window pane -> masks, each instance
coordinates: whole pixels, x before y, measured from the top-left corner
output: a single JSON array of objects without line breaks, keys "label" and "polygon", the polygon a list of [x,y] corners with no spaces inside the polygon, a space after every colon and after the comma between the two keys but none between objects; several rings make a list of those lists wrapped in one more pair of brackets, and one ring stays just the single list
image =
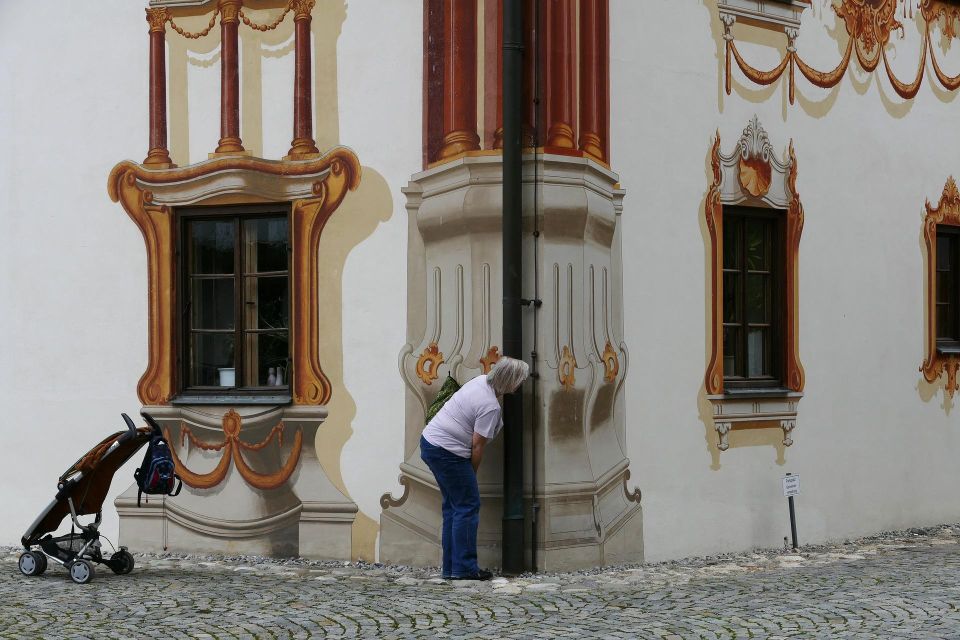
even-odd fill
[{"label": "window pane", "polygon": [[289,307],[288,280],[287,276],[246,277],[246,324],[245,329],[287,329],[289,325]]},{"label": "window pane", "polygon": [[287,331],[264,333],[248,333],[245,337],[247,370],[245,376],[245,386],[286,386],[288,383],[286,370],[289,356],[289,337]]},{"label": "window pane", "polygon": [[770,323],[770,301],[771,294],[770,287],[770,276],[765,274],[747,274],[746,300],[745,304],[748,323]]},{"label": "window pane", "polygon": [[229,378],[233,375],[234,367],[234,334],[211,334],[191,333],[189,385],[194,386],[236,386],[231,384]]},{"label": "window pane", "polygon": [[192,329],[231,329],[235,328],[234,309],[234,279],[230,278],[192,279],[191,311]]},{"label": "window pane", "polygon": [[740,219],[733,216],[731,216],[723,221],[723,268],[728,269],[732,269],[739,268],[740,264],[741,246],[741,227],[742,223]]},{"label": "window pane", "polygon": [[954,325],[954,314],[950,305],[940,304],[936,304],[936,318],[937,338],[952,339],[956,339],[956,329]]},{"label": "window pane", "polygon": [[946,271],[950,270],[952,261],[951,251],[952,245],[950,236],[945,235],[938,235],[937,238],[936,256],[937,260],[937,270],[942,271]]},{"label": "window pane", "polygon": [[740,272],[723,274],[723,322],[740,322],[740,302],[742,293],[740,284],[741,280]]},{"label": "window pane", "polygon": [[770,253],[769,222],[761,219],[748,219],[746,221],[746,261],[748,270],[770,270]]},{"label": "window pane", "polygon": [[190,255],[189,266],[191,274],[232,274],[234,270],[235,229],[233,219],[223,221],[191,221],[188,226],[188,233],[190,240]]},{"label": "window pane", "polygon": [[742,376],[742,367],[739,361],[739,354],[741,353],[740,342],[740,338],[741,332],[740,327],[724,327],[723,332],[723,348],[724,354],[723,367],[724,377]]},{"label": "window pane", "polygon": [[288,270],[288,226],[286,217],[274,217],[252,219],[244,221],[246,250],[245,273],[255,273]]},{"label": "window pane", "polygon": [[748,330],[747,349],[747,373],[748,377],[758,377],[766,375],[769,370],[766,363],[767,355],[767,340],[768,330],[763,328],[752,328]]}]

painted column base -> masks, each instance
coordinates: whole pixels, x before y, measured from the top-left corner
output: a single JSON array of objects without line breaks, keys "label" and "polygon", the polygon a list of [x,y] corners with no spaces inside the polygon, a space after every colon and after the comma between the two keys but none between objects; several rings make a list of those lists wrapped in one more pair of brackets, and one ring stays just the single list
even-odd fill
[{"label": "painted column base", "polygon": [[[380,561],[387,563],[414,566],[440,566],[442,561],[441,533],[442,529],[441,496],[433,476],[416,454],[416,460],[412,458],[400,466],[406,490],[400,500],[394,500],[388,495],[380,500],[384,509],[381,514]],[[478,534],[478,563],[481,568],[499,568],[501,564],[501,550],[502,486],[480,483],[481,500],[480,523]]]},{"label": "painted column base", "polygon": [[[284,425],[282,445],[276,437],[258,450],[241,450],[242,459],[255,474],[267,475],[278,471],[294,452],[295,435],[300,433],[299,460],[290,477],[274,489],[256,489],[232,461],[223,479],[211,488],[201,489],[185,486],[177,497],[144,496],[140,508],[137,504],[137,485],[130,486],[115,502],[120,518],[120,542],[134,550],[227,554],[251,554],[275,557],[300,556],[321,559],[351,559],[352,527],[358,507],[333,486],[320,465],[315,450],[316,434],[327,414],[322,406],[244,407],[240,440],[248,444],[260,444],[281,420]],[[170,434],[171,444],[184,466],[195,474],[209,474],[216,466],[227,449],[203,450],[181,432],[186,425],[197,441],[209,445],[225,441],[221,418],[230,407],[147,407],[146,408]]]}]

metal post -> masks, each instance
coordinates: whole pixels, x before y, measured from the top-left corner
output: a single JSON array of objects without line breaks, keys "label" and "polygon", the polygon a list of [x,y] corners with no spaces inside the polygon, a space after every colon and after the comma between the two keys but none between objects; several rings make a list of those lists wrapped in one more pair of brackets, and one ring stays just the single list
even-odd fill
[{"label": "metal post", "polygon": [[[789,512],[792,538],[792,547],[794,550],[798,549],[798,541],[797,532],[795,511],[794,496],[790,495],[788,499]],[[788,473],[785,475],[789,476],[793,474]]]},{"label": "metal post", "polygon": [[[502,13],[503,153],[503,205],[502,228],[503,302],[503,354],[510,357],[522,359],[522,193],[521,116],[523,47],[522,42],[522,2],[518,0],[505,0]],[[518,574],[524,571],[523,444],[523,405],[522,390],[504,397],[504,510],[502,524],[502,569],[505,574]]]}]

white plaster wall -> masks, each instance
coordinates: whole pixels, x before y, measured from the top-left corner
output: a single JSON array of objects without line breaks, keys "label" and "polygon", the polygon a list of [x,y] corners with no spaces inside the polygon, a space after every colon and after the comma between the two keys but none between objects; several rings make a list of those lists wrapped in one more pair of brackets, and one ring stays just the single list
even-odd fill
[{"label": "white plaster wall", "polygon": [[[779,481],[785,472],[800,473],[803,490],[797,502],[800,542],[836,539],[885,529],[960,520],[959,480],[960,415],[945,409],[942,393],[925,402],[918,391],[924,344],[922,218],[924,200],[937,201],[949,174],[960,175],[960,100],[925,82],[917,98],[906,104],[894,94],[882,69],[870,76],[855,66],[834,92],[813,88],[798,74],[797,105],[787,105],[785,82],[764,91],[746,83],[734,64],[736,82],[732,96],[723,94],[715,0],[611,1],[612,163],[627,191],[623,216],[625,334],[632,356],[627,388],[628,447],[635,479],[643,491],[645,548],[648,560],[781,544],[790,527]],[[706,362],[708,300],[703,202],[709,182],[709,151],[717,129],[729,154],[752,115],[757,113],[775,148],[785,150],[793,137],[799,166],[798,188],[806,213],[799,258],[800,352],[807,383],[785,464],[777,465],[774,447],[736,447],[736,434],[714,470],[707,440],[717,436],[700,421],[698,403]],[[798,46],[802,57],[821,70],[831,70],[840,59],[837,41],[826,31],[844,26],[817,0],[816,12],[806,11]],[[905,41],[897,40],[893,67],[903,81],[914,79],[921,42],[909,20]],[[779,60],[779,52],[744,42],[740,51],[758,68],[769,69]],[[750,37],[749,29],[737,27],[738,42]],[[956,71],[956,43],[947,67]]]},{"label": "white plaster wall", "polygon": [[[108,171],[126,157],[141,161],[147,151],[147,26],[142,8],[120,0],[79,3],[62,0],[40,3],[16,0],[0,3],[0,225],[4,231],[0,256],[0,373],[0,503],[5,511],[0,523],[0,544],[17,544],[25,530],[55,494],[57,477],[81,455],[111,432],[125,428],[119,412],[136,415],[140,405],[134,388],[146,365],[146,259],[142,236],[120,207],[109,200],[106,189]],[[116,542],[117,518],[111,499],[131,483],[135,462],[118,471],[104,509],[104,533]]]}]

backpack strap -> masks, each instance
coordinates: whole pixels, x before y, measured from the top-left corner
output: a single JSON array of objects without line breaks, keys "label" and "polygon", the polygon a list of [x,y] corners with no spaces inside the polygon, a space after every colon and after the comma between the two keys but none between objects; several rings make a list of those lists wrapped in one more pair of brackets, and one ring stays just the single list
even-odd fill
[{"label": "backpack strap", "polygon": [[138,486],[138,493],[137,504],[138,508],[141,507],[141,501],[142,491]]},{"label": "backpack strap", "polygon": [[178,475],[174,474],[174,477],[178,484],[174,492],[168,494],[172,497],[178,496],[183,486],[182,479]]}]

